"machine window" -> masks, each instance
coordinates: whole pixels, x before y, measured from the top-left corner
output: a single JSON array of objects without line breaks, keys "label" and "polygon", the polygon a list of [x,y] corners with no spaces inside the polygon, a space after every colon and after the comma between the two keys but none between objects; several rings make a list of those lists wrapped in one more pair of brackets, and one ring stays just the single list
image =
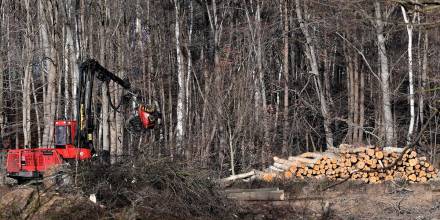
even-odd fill
[{"label": "machine window", "polygon": [[55,131],[54,138],[55,146],[63,146],[71,143],[71,139],[70,130],[67,126],[57,126],[55,127]]}]

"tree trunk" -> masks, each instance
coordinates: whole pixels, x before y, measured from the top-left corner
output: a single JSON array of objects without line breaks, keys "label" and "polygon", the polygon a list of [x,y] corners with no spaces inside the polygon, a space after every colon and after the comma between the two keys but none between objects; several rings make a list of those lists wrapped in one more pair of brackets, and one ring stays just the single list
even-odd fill
[{"label": "tree trunk", "polygon": [[[124,145],[123,147],[124,140],[123,119],[120,113],[119,114],[116,110],[112,110],[114,116],[113,123],[114,121],[113,127],[112,144],[116,149],[116,156],[117,160],[115,161],[120,161],[120,159],[123,155],[124,151]],[[118,65],[118,71],[117,75],[121,78],[125,78],[121,70],[123,70],[125,66],[125,58],[126,56],[124,52],[128,49],[128,44],[126,38],[121,34],[125,32],[120,31],[122,32],[117,35],[118,36],[119,46],[117,52],[114,56],[115,61]],[[118,106],[122,96],[123,90],[119,85],[114,84],[113,95],[113,102],[114,106]],[[120,14],[123,14],[122,5],[120,5]],[[127,29],[123,27],[120,28],[125,31],[128,37]]]},{"label": "tree trunk", "polygon": [[[175,146],[174,137],[175,133],[173,129],[174,125],[173,114],[173,106],[172,87],[170,86],[168,86],[168,111],[169,119],[168,132],[169,140],[168,138],[169,144],[169,150],[171,159],[175,159],[174,158],[176,155],[176,150]],[[172,78],[170,75],[168,78],[168,84],[171,85],[172,85]]]},{"label": "tree trunk", "polygon": [[269,135],[269,126],[267,110],[268,110],[267,106],[266,93],[266,88],[264,80],[265,74],[263,70],[263,66],[262,55],[263,54],[262,47],[263,49],[262,42],[261,17],[261,8],[263,2],[257,1],[256,18],[256,25],[257,47],[256,52],[259,87],[261,99],[262,106],[263,128],[263,147],[262,151],[265,151],[267,156],[264,158],[271,158],[271,153]]},{"label": "tree trunk", "polygon": [[283,121],[283,131],[282,154],[287,156],[289,140],[290,135],[288,134],[289,128],[289,68],[288,70],[289,64],[289,27],[288,20],[289,22],[288,13],[288,0],[282,0],[281,7],[283,22],[283,66],[284,88]]},{"label": "tree trunk", "polygon": [[[105,162],[114,162],[113,158],[111,154],[110,131],[110,126],[109,121],[110,117],[109,106],[109,97],[107,96],[109,88],[103,84],[101,91],[102,95],[102,104],[101,108],[102,114],[102,120],[101,124],[102,128],[102,150],[103,150],[102,154],[106,160],[108,155],[110,160]],[[99,26],[99,40],[100,51],[99,58],[100,56],[100,61],[104,66],[106,63],[105,57],[106,43],[106,29],[105,25],[107,24],[107,10],[108,12],[107,4],[106,0],[103,3],[103,8],[105,15],[103,18],[102,25]]]},{"label": "tree trunk", "polygon": [[357,55],[354,55],[352,60],[354,64],[353,75],[354,76],[353,83],[353,97],[352,97],[354,101],[353,104],[353,113],[354,111],[353,118],[354,125],[353,134],[353,143],[358,143],[359,122],[359,63]]},{"label": "tree trunk", "polygon": [[[29,58],[27,58],[25,63],[24,70],[24,78],[22,82],[22,87],[23,105],[22,112],[23,130],[24,142],[23,144],[28,147],[31,143],[31,120],[30,116],[31,110],[31,104],[30,93],[31,89],[30,85],[31,75],[30,69],[28,61]],[[27,56],[29,55],[24,55]]]},{"label": "tree trunk", "polygon": [[353,74],[354,72],[353,70],[354,68],[352,60],[353,55],[352,54],[348,48],[345,48],[345,55],[347,66],[346,65],[347,76],[348,104],[348,114],[347,118],[348,124],[348,129],[347,134],[345,139],[346,143],[353,143],[353,138],[354,122],[355,124],[353,117],[354,111],[353,113],[354,99],[354,78]]},{"label": "tree trunk", "polygon": [[[34,109],[36,117],[37,129],[38,146],[42,146],[41,128],[41,124],[40,113],[38,106],[35,106]],[[35,88],[34,78],[32,76],[31,78],[32,94],[34,103],[38,103],[37,98],[37,96]]]},{"label": "tree trunk", "polygon": [[[3,147],[3,140],[5,128],[5,121],[4,102],[4,74],[0,74],[0,141],[2,141],[0,147]],[[3,24],[4,24],[6,20],[5,11],[5,5],[2,1],[0,4],[0,11],[2,15],[1,17],[0,30],[3,30]],[[3,61],[0,61],[0,69],[1,73],[5,72],[7,67]],[[0,49],[4,49],[3,45],[1,45]],[[6,52],[6,56],[8,56],[8,52]],[[0,184],[2,180],[3,179],[0,179]],[[6,35],[7,40],[9,40],[7,36]]]},{"label": "tree trunk", "polygon": [[[148,46],[147,47],[147,51],[148,55],[147,59],[148,63],[148,68],[147,68],[149,76],[150,76],[154,73],[153,58],[153,54],[152,50],[153,44],[151,38],[152,37],[148,37],[146,41]],[[150,28],[151,26],[151,21],[153,20],[150,16],[150,2],[152,1],[147,1],[147,27]],[[148,83],[148,97],[150,101],[151,99],[151,91],[152,93],[151,84],[151,80],[149,80]],[[152,78],[150,77],[149,77],[150,79]]]},{"label": "tree trunk", "polygon": [[185,74],[184,69],[183,56],[182,52],[180,48],[181,47],[180,42],[180,31],[179,16],[180,6],[178,0],[174,0],[175,12],[175,36],[176,50],[177,66],[178,88],[177,107],[176,111],[177,115],[175,133],[176,131],[176,154],[182,155],[183,151],[182,147],[183,143],[184,134],[185,112],[186,112],[185,107],[185,90],[186,92],[185,83]]},{"label": "tree trunk", "polygon": [[192,150],[193,146],[192,141],[192,137],[191,133],[192,129],[191,116],[192,112],[190,112],[191,106],[190,107],[191,94],[190,85],[192,73],[192,56],[191,49],[192,43],[193,21],[193,2],[194,1],[190,0],[189,5],[188,38],[188,42],[186,47],[187,55],[187,72],[185,86],[185,94],[186,96],[185,101],[186,105],[185,108],[186,122],[185,122],[188,126],[187,125],[186,133],[187,139],[185,145],[185,156],[187,160],[190,160],[192,156]]},{"label": "tree trunk", "polygon": [[[421,91],[425,91],[426,84],[427,78],[428,58],[428,47],[429,45],[428,40],[429,42],[428,36],[428,32],[426,31],[424,35],[423,54],[422,68],[421,77],[420,82],[421,80]],[[422,127],[424,124],[424,94],[423,92],[420,96],[419,100],[420,124]]]},{"label": "tree trunk", "polygon": [[31,28],[31,24],[30,9],[29,0],[25,0],[26,16],[26,24],[25,45],[23,50],[24,66],[24,78],[22,82],[22,89],[23,107],[22,114],[24,142],[24,145],[29,146],[31,143],[31,117],[30,119],[31,111],[31,94],[30,96],[31,88],[31,76],[32,78],[31,65],[32,56],[31,54],[33,45],[31,41],[30,36],[32,32]]},{"label": "tree trunk", "polygon": [[209,156],[211,152],[211,145],[209,142],[209,137],[211,133],[211,130],[215,129],[213,128],[209,128],[208,117],[208,112],[209,104],[206,100],[206,98],[210,96],[211,88],[211,78],[208,73],[208,67],[207,60],[205,57],[203,49],[202,48],[201,52],[202,72],[204,80],[204,86],[203,93],[205,98],[204,99],[201,118],[201,129],[203,133],[202,136],[202,145],[205,146],[202,157],[204,163],[206,167],[209,161]]},{"label": "tree trunk", "polygon": [[[71,9],[68,14],[72,18],[68,19],[71,21],[71,26],[69,26],[71,30],[74,47],[73,46],[74,51],[71,51],[70,58],[71,69],[72,93],[72,116],[75,120],[77,116],[77,89],[79,78],[79,62],[81,55],[81,40],[82,28],[84,25],[84,20],[79,20],[83,18],[83,15],[79,16],[78,17],[77,13],[75,18],[73,17],[73,13]],[[81,8],[81,0],[80,0],[79,9],[80,11],[84,9]],[[74,9],[77,10],[76,6]]]},{"label": "tree trunk", "polygon": [[325,97],[328,102],[326,103],[329,103],[328,106],[331,106],[332,101],[331,92],[331,74],[333,74],[332,69],[332,60],[329,54],[328,49],[325,49],[324,52],[324,72],[323,70],[324,78],[324,85]]},{"label": "tree trunk", "polygon": [[206,5],[211,29],[214,40],[213,42],[214,54],[214,81],[216,94],[215,101],[215,105],[217,109],[215,116],[215,123],[214,127],[217,127],[217,136],[219,140],[217,150],[218,148],[218,156],[220,168],[221,170],[223,167],[223,163],[225,156],[225,152],[227,148],[226,135],[224,124],[222,120],[223,116],[223,96],[222,98],[223,90],[223,78],[221,74],[220,63],[220,38],[222,31],[222,22],[219,22],[218,12],[216,0],[211,0],[211,9],[209,9],[209,5],[207,2]]},{"label": "tree trunk", "polygon": [[327,102],[325,96],[324,91],[321,84],[319,76],[319,71],[318,67],[316,54],[314,45],[312,37],[309,32],[308,27],[305,22],[303,17],[301,8],[299,0],[296,0],[296,11],[298,20],[300,24],[300,28],[305,36],[307,42],[306,47],[306,54],[309,61],[311,67],[311,71],[313,75],[315,84],[315,88],[320,102],[321,112],[324,119],[324,128],[326,137],[326,141],[327,147],[333,147],[333,134],[330,127],[331,125],[331,121],[330,114],[328,110]]},{"label": "tree trunk", "polygon": [[44,53],[43,64],[47,73],[46,81],[47,85],[44,96],[43,106],[44,112],[44,128],[42,141],[44,146],[50,145],[52,141],[54,124],[54,118],[56,107],[55,93],[56,79],[55,55],[55,51],[53,45],[54,41],[49,39],[50,32],[49,27],[53,20],[52,13],[47,18],[43,8],[50,12],[56,8],[53,8],[51,2],[46,2],[46,3],[39,1],[40,30],[41,44]]},{"label": "tree trunk", "polygon": [[384,24],[382,18],[382,14],[380,5],[379,1],[375,1],[375,16],[376,32],[378,44],[378,50],[380,65],[381,87],[382,97],[383,121],[383,125],[385,136],[385,141],[384,146],[389,147],[394,144],[394,132],[393,119],[391,109],[391,93],[389,80],[390,76],[389,67],[385,44],[385,38],[383,33],[384,29]]},{"label": "tree trunk", "polygon": [[359,70],[360,78],[359,98],[359,122],[358,126],[359,126],[357,139],[358,143],[363,143],[363,129],[365,121],[365,91],[365,75],[362,69]]},{"label": "tree trunk", "polygon": [[414,15],[413,20],[409,20],[412,19],[408,17],[406,10],[402,5],[401,9],[406,25],[408,37],[408,65],[409,87],[409,91],[410,113],[410,122],[408,130],[407,139],[407,144],[413,143],[412,142],[412,137],[414,129],[415,119],[415,106],[414,89],[413,62],[412,50],[413,38],[413,24],[415,19],[417,15],[417,13]]},{"label": "tree trunk", "polygon": [[[162,119],[163,129],[164,142],[165,146],[170,146],[168,137],[167,116],[166,112],[163,113]],[[164,85],[165,83],[165,78],[164,78],[160,81],[159,85],[161,101],[162,105],[161,108],[164,112],[165,110],[166,108],[166,98]],[[159,153],[160,155],[160,151],[159,149]]]},{"label": "tree trunk", "polygon": [[[262,50],[263,46],[261,40],[262,42],[261,21],[261,8],[263,3],[257,0],[256,4],[256,8],[254,11],[252,4],[250,6],[251,12],[255,11],[254,18],[255,19],[251,19],[248,7],[246,10],[246,15],[249,28],[250,40],[253,43],[250,45],[251,49],[255,56],[256,67],[256,71],[251,70],[252,72],[252,78],[254,81],[255,89],[254,87],[255,112],[254,116],[256,121],[262,121],[263,137],[263,145],[261,151],[261,160],[262,164],[266,164],[266,159],[271,157],[270,148],[269,129],[267,109],[266,90],[264,79],[263,60],[262,56],[263,52]],[[250,60],[251,63],[255,60]]]},{"label": "tree trunk", "polygon": [[[71,100],[70,97],[70,93],[68,89],[66,88],[71,88],[69,81],[71,71],[70,70],[70,63],[68,57],[69,50],[67,48],[67,41],[65,41],[64,50],[64,89],[64,114],[63,114],[67,119],[70,115],[70,110],[71,106],[70,104]],[[64,26],[65,31],[66,33],[66,29]]]},{"label": "tree trunk", "polygon": [[78,55],[78,48],[75,47],[75,42],[77,42],[77,36],[75,30],[77,28],[77,24],[73,18],[73,14],[74,9],[71,0],[67,0],[65,4],[66,11],[65,34],[65,71],[71,73],[65,75],[66,85],[66,89],[70,83],[72,98],[69,97],[69,90],[65,90],[66,94],[65,113],[65,115],[70,117],[76,119],[76,99],[77,81],[79,77],[78,60],[77,53]]}]

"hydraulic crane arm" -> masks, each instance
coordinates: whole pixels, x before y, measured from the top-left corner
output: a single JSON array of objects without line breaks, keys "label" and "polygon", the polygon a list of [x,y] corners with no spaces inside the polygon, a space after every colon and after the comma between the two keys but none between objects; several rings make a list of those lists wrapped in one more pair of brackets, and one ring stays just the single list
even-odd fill
[{"label": "hydraulic crane arm", "polygon": [[80,65],[79,80],[77,90],[77,119],[78,124],[76,134],[77,134],[75,142],[78,148],[86,148],[93,149],[93,133],[95,129],[94,120],[92,110],[93,105],[92,101],[93,86],[95,77],[99,80],[107,84],[112,81],[116,83],[129,92],[133,103],[135,102],[137,108],[133,115],[129,118],[141,122],[142,128],[150,128],[154,127],[154,123],[149,123],[154,121],[154,117],[161,114],[157,112],[157,108],[152,110],[144,107],[144,105],[139,105],[136,101],[137,94],[133,93],[130,81],[122,79],[105,68],[93,59],[88,59]]},{"label": "hydraulic crane arm", "polygon": [[80,68],[81,72],[87,71],[88,70],[94,72],[95,75],[96,73],[96,78],[104,82],[107,82],[112,81],[118,84],[122,87],[127,90],[131,90],[131,85],[129,81],[128,80],[124,80],[120,78],[111,72],[106,69],[95,60],[93,59],[89,59],[87,60],[81,64]]}]

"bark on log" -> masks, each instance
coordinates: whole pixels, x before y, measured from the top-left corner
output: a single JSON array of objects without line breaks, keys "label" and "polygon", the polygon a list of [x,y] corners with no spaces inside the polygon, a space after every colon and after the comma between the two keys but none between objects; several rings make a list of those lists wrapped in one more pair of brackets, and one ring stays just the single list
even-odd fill
[{"label": "bark on log", "polygon": [[247,178],[255,175],[256,174],[255,170],[252,170],[252,171],[245,173],[235,175],[231,176],[230,176],[226,178],[221,179],[220,181],[223,182],[235,181],[235,180]]},{"label": "bark on log", "polygon": [[300,167],[301,165],[301,163],[294,161],[292,161],[276,157],[273,158],[273,159],[275,163],[284,164],[289,166],[293,166]]},{"label": "bark on log", "polygon": [[370,145],[365,147],[347,148],[346,147],[340,148],[328,148],[326,152],[329,153],[341,154],[342,153],[358,153],[363,152],[368,149],[371,149]]},{"label": "bark on log", "polygon": [[276,162],[272,165],[275,167],[284,171],[289,170],[289,169],[291,166],[292,165],[281,163]]},{"label": "bark on log", "polygon": [[283,164],[288,166],[290,167],[284,170],[288,170],[291,166],[301,167],[303,165],[310,168],[313,168],[314,165],[318,159],[314,159],[300,158],[294,160],[290,160],[291,157],[289,157],[289,160],[283,159],[276,157],[274,157],[274,166],[277,167],[279,166],[275,166],[275,164]]},{"label": "bark on log", "polygon": [[246,201],[281,201],[285,200],[284,190],[276,190],[274,191],[255,191],[245,192],[229,193],[227,194],[227,198],[232,199]]},{"label": "bark on log", "polygon": [[389,153],[402,153],[405,148],[390,147],[386,147],[382,149],[384,150],[382,151]]},{"label": "bark on log", "polygon": [[272,165],[270,167],[269,165],[269,170],[275,172],[281,172],[285,171]]},{"label": "bark on log", "polygon": [[313,167],[314,164],[323,157],[323,156],[319,158],[309,159],[310,158],[305,158],[299,157],[291,156],[287,159],[290,161],[294,162],[298,162],[298,163]]},{"label": "bark on log", "polygon": [[225,190],[222,192],[227,194],[231,193],[235,193],[252,192],[257,192],[274,191],[279,191],[279,188],[277,187],[275,188],[264,188],[248,189],[231,189]]}]

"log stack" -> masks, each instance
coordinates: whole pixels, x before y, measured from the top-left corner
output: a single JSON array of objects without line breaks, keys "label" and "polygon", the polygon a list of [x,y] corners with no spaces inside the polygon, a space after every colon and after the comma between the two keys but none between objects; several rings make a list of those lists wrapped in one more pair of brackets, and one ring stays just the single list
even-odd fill
[{"label": "log stack", "polygon": [[[348,145],[342,145],[337,148],[333,148],[329,149],[325,152],[307,152],[300,155],[289,157],[286,159],[274,157],[274,163],[263,171],[253,171],[244,176],[249,179],[260,179],[264,181],[270,182],[276,179],[280,179],[287,180],[291,179],[318,178],[327,178],[331,180],[344,180],[349,179],[356,180],[360,180],[366,183],[378,183],[398,179],[408,180],[411,184],[418,182],[423,183],[438,176],[438,170],[426,158],[418,155],[416,151],[404,148],[395,148],[389,147],[382,149],[377,148],[373,146],[353,147]],[[227,177],[230,179],[241,179],[235,178]]]},{"label": "log stack", "polygon": [[320,178],[325,177],[331,180],[343,180],[349,178],[355,180],[360,180],[369,183],[378,183],[389,180],[399,179],[403,179],[413,183],[418,182],[424,183],[433,178],[437,178],[438,170],[428,161],[426,157],[418,157],[417,152],[409,149],[403,153],[403,148],[389,148],[381,149],[368,146],[355,148],[343,147],[331,149],[323,153],[315,153],[309,152],[296,156],[292,156],[287,159],[282,159],[274,156],[274,164],[261,174],[261,179],[267,181],[271,181],[276,178],[288,179],[295,178],[303,179],[309,177],[313,177]]}]

